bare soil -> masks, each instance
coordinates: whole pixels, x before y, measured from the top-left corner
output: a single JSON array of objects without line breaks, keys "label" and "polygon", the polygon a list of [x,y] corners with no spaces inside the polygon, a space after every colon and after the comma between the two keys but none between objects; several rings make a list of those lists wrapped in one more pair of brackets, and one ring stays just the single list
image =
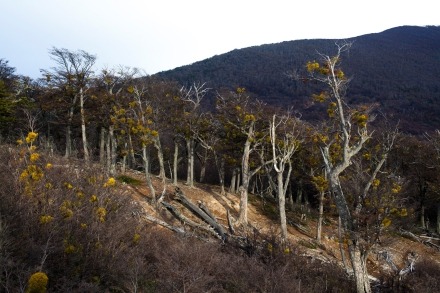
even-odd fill
[{"label": "bare soil", "polygon": [[[312,219],[300,220],[301,212],[287,211],[290,222],[288,226],[288,243],[293,246],[300,247],[304,254],[312,258],[343,266],[338,238],[337,219],[327,218],[323,227],[322,240],[319,246],[315,240],[316,228],[316,221]],[[399,270],[405,267],[408,254],[411,253],[421,260],[432,260],[440,265],[440,251],[434,247],[428,246],[420,242],[396,234],[386,233],[381,237],[381,243],[377,245],[368,260],[369,272],[372,277],[378,278],[383,274],[391,273],[392,269],[386,261],[380,256],[381,252],[387,251]],[[193,188],[179,181],[178,186],[193,203],[203,202],[224,227],[228,227],[226,210],[229,210],[233,218],[237,219],[239,208],[239,195],[226,192],[223,196],[218,186],[196,183]],[[280,235],[275,202],[268,202],[255,195],[249,194],[248,216],[250,228],[267,235]],[[168,214],[163,207],[158,209],[151,205],[151,198],[150,189],[143,183],[138,185],[131,185],[125,184],[120,187],[127,193],[143,208],[145,213],[175,225],[179,225],[178,221],[172,221],[172,216],[163,217]],[[185,208],[172,199],[176,187],[167,181],[167,191],[164,200],[173,204],[186,216],[196,221],[201,222]],[[153,183],[157,195],[162,193],[163,187],[161,180],[154,176]],[[144,182],[143,174],[131,172],[124,175],[135,178]]]}]

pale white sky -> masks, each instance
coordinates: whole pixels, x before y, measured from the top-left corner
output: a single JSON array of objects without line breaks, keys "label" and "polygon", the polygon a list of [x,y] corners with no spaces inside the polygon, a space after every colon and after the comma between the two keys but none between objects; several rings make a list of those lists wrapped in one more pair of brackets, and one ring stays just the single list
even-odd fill
[{"label": "pale white sky", "polygon": [[9,60],[9,64],[17,69],[17,73],[36,78],[40,76],[39,69],[49,69],[53,64],[48,55],[48,50],[53,47],[64,48],[75,51],[81,49],[98,56],[95,70],[121,65],[140,68],[149,74],[189,64],[236,49],[257,45],[293,40],[323,38],[340,39],[378,32],[397,26],[408,25],[440,25],[440,19],[436,2],[432,0],[407,1],[379,0],[360,1],[352,0],[314,0],[291,1],[273,0],[266,1],[258,0],[125,0],[0,0],[0,57]]}]

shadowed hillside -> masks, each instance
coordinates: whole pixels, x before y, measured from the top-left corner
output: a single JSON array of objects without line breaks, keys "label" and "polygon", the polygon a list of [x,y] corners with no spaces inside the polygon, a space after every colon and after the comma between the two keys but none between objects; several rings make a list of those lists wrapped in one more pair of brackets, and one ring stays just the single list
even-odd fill
[{"label": "shadowed hillside", "polygon": [[[440,128],[440,119],[437,114],[440,110],[440,27],[436,26],[420,27],[404,26],[387,30],[380,33],[370,34],[347,39],[354,44],[342,63],[347,75],[353,77],[348,94],[350,103],[377,103],[382,111],[397,120],[401,120],[402,129],[413,134]],[[310,95],[317,90],[312,85],[292,80],[288,74],[293,72],[304,73],[304,66],[307,61],[319,58],[318,52],[332,55],[336,49],[335,43],[339,40],[327,39],[318,39],[314,40],[300,40],[257,46],[233,51],[169,71],[157,73],[162,77],[179,81],[180,83],[187,84],[196,81],[207,82],[210,87],[216,89],[224,87],[243,87],[269,104],[283,106],[293,106],[302,113],[305,119],[318,119],[322,112],[311,102]]]}]

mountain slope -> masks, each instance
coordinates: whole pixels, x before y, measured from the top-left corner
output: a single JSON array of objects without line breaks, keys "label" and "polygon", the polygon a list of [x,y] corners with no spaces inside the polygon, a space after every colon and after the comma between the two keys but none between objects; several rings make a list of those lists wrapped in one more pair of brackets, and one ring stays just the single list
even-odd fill
[{"label": "mountain slope", "polygon": [[[350,51],[346,54],[342,65],[346,72],[352,79],[348,93],[349,103],[378,103],[381,110],[397,120],[401,120],[401,125],[405,131],[416,133],[440,128],[440,118],[437,114],[440,110],[440,26],[421,27],[404,26],[391,29],[378,33],[365,35],[347,39],[354,44]],[[336,51],[335,40],[331,39],[306,40],[288,41],[280,43],[263,45],[236,50],[185,66],[156,74],[161,77],[178,81],[184,85],[197,81],[206,82],[212,89],[243,87],[256,96],[269,104],[283,106],[293,106],[302,113],[305,119],[318,119],[323,112],[311,102],[310,95],[320,89],[315,86],[292,80],[287,73],[294,71],[305,74],[304,67],[307,61],[319,58],[318,52],[331,55]]]}]

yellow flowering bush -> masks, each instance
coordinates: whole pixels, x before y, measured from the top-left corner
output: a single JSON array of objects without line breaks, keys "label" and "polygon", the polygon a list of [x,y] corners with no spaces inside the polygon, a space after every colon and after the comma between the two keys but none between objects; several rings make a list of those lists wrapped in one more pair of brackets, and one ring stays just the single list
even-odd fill
[{"label": "yellow flowering bush", "polygon": [[111,187],[116,185],[116,181],[115,178],[111,177],[110,177],[104,185],[104,187]]},{"label": "yellow flowering bush", "polygon": [[69,244],[67,245],[66,246],[64,251],[66,254],[70,254],[75,253],[76,249],[76,248],[73,244]]},{"label": "yellow flowering bush", "polygon": [[32,144],[36,139],[38,137],[38,133],[32,131],[30,132],[29,132],[26,138],[27,139],[25,139],[28,144]]},{"label": "yellow flowering bush", "polygon": [[382,227],[386,228],[386,227],[390,226],[391,222],[392,221],[388,218],[384,218],[382,221]]},{"label": "yellow flowering bush", "polygon": [[133,241],[136,245],[139,241],[141,236],[139,235],[141,234],[135,233],[133,237]]},{"label": "yellow flowering bush", "polygon": [[71,183],[67,182],[65,182],[64,184],[64,188],[65,187],[68,189],[72,189],[73,187],[73,185]]},{"label": "yellow flowering bush", "polygon": [[52,222],[54,218],[52,216],[48,215],[42,215],[40,218],[40,224],[46,224]]},{"label": "yellow flowering bush", "polygon": [[107,213],[106,209],[103,207],[99,207],[96,211],[96,213],[100,222],[105,222],[105,217]]},{"label": "yellow flowering bush", "polygon": [[31,153],[30,157],[30,161],[32,162],[36,162],[39,158],[41,156],[37,153]]},{"label": "yellow flowering bush", "polygon": [[44,272],[37,272],[33,274],[32,274],[28,281],[28,287],[26,290],[27,293],[45,293],[47,290],[48,277],[47,276]]},{"label": "yellow flowering bush", "polygon": [[64,200],[59,209],[64,218],[70,218],[72,217],[74,213],[72,209],[72,205],[71,201],[67,200]]}]

